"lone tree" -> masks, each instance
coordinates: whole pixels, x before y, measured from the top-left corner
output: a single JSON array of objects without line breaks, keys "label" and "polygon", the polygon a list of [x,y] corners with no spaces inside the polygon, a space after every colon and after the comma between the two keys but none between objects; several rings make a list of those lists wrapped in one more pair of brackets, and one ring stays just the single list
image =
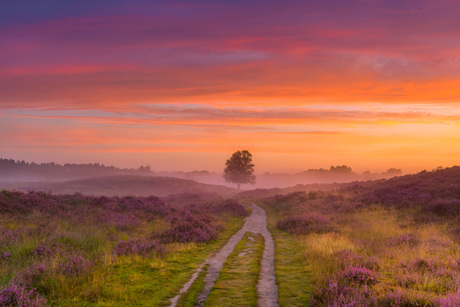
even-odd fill
[{"label": "lone tree", "polygon": [[224,170],[224,178],[226,182],[236,183],[238,189],[240,189],[240,185],[248,183],[253,184],[256,182],[256,178],[254,174],[254,166],[255,166],[252,162],[252,155],[246,150],[235,152],[225,163],[226,166]]}]

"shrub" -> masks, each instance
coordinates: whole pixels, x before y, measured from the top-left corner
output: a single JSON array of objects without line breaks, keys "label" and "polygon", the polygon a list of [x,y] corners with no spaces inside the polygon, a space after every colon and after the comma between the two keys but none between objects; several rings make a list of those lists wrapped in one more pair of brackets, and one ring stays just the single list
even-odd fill
[{"label": "shrub", "polygon": [[373,271],[366,268],[360,267],[349,267],[341,273],[340,279],[343,279],[347,284],[364,285],[372,285],[377,283],[377,274]]},{"label": "shrub", "polygon": [[140,221],[137,217],[130,213],[120,213],[111,211],[107,211],[104,215],[101,216],[100,220],[105,223],[112,225],[118,230],[123,231],[134,228],[140,225]]},{"label": "shrub", "polygon": [[373,285],[377,283],[377,274],[373,271],[363,267],[349,267],[327,279],[325,283],[319,286],[313,294],[312,299],[312,306],[375,306],[377,302],[377,298],[370,288]]},{"label": "shrub", "polygon": [[19,240],[18,236],[10,230],[6,228],[4,228],[0,226],[0,247],[5,246],[9,246],[13,244]]},{"label": "shrub", "polygon": [[460,306],[460,291],[456,292],[458,293],[452,293],[444,297],[440,298],[436,300],[436,305],[440,307],[455,307]]},{"label": "shrub", "polygon": [[10,283],[1,288],[0,289],[0,306],[7,306],[30,307],[38,307],[49,306],[46,299],[42,297],[33,290],[28,290],[23,286],[17,285],[13,283]]},{"label": "shrub", "polygon": [[59,245],[58,247],[58,243],[55,242],[51,244],[41,242],[43,243],[39,243],[33,252],[38,256],[47,256],[54,255],[60,252],[61,251]]},{"label": "shrub", "polygon": [[192,214],[189,210],[184,210],[168,217],[168,219],[172,226],[172,228],[164,232],[161,236],[162,241],[166,243],[177,242],[185,243],[188,242],[203,243],[218,239],[218,228],[212,225],[210,218],[203,213]]},{"label": "shrub", "polygon": [[229,201],[225,203],[224,202],[223,209],[224,207],[224,212],[227,212],[237,216],[247,216],[248,214],[248,213],[245,207],[242,205],[234,201]]},{"label": "shrub", "polygon": [[171,211],[170,207],[164,204],[159,198],[152,196],[147,198],[143,197],[133,197],[129,196],[118,199],[119,198],[114,198],[118,201],[116,209],[118,212],[125,213],[131,213],[148,219],[152,219],[156,216],[164,216],[168,215]]},{"label": "shrub", "polygon": [[21,272],[14,278],[15,282],[19,285],[28,288],[34,288],[42,279],[46,272],[46,267],[43,263],[39,265],[34,265],[30,267],[26,268]]},{"label": "shrub", "polygon": [[5,253],[0,254],[0,259],[2,260],[6,260],[10,259],[11,255],[11,253],[10,253],[6,251],[7,252],[3,252]]},{"label": "shrub", "polygon": [[433,201],[430,203],[428,209],[427,207],[428,212],[430,212],[442,217],[454,217],[458,215],[460,206],[460,202],[458,199],[454,198],[449,198],[447,199],[437,199]]},{"label": "shrub", "polygon": [[278,221],[277,226],[280,230],[283,230],[294,234],[323,233],[331,231],[332,229],[329,218],[321,215],[317,215],[309,214],[311,215],[294,216],[288,217],[282,220]]},{"label": "shrub", "polygon": [[181,243],[190,242],[201,243],[208,242],[212,240],[216,240],[218,236],[218,230],[202,220],[187,220],[176,224],[173,228],[168,230],[163,233],[162,238],[164,242],[183,242]]},{"label": "shrub", "polygon": [[66,259],[62,262],[60,263],[59,268],[60,273],[67,276],[78,276],[83,274],[87,272],[92,265],[90,261],[79,255],[72,255]]},{"label": "shrub", "polygon": [[359,288],[351,287],[347,285],[344,285],[332,280],[328,280],[325,287],[318,290],[313,293],[311,304],[313,306],[344,307],[342,306],[375,306],[377,301],[376,297],[370,289],[366,287]]},{"label": "shrub", "polygon": [[406,307],[417,306],[440,306],[433,302],[433,298],[426,297],[420,294],[414,295],[410,295],[401,291],[395,292],[387,292],[382,296],[378,298],[378,306],[398,307],[402,306]]}]

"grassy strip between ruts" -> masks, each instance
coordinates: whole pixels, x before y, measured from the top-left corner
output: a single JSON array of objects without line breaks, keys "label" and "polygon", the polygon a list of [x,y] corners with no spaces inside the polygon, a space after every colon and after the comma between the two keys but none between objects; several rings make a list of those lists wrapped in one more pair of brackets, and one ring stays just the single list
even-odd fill
[{"label": "grassy strip between ruts", "polygon": [[201,271],[195,280],[190,287],[180,298],[177,304],[177,306],[186,307],[191,307],[196,305],[197,298],[203,289],[205,284],[204,279],[206,275],[208,267],[207,263],[206,265],[204,265]]},{"label": "grassy strip between ruts", "polygon": [[173,243],[168,245],[168,252],[164,258],[159,257],[147,258],[136,256],[129,256],[115,257],[109,252],[103,257],[104,264],[96,267],[89,279],[90,287],[81,292],[80,296],[72,299],[55,300],[54,306],[166,306],[170,304],[169,299],[177,294],[182,286],[205,259],[214,251],[222,247],[234,233],[240,229],[245,221],[241,218],[229,217],[223,222],[225,229],[216,241],[207,244],[185,243]]},{"label": "grassy strip between ruts", "polygon": [[257,306],[257,293],[256,286],[259,278],[260,270],[260,264],[262,257],[264,246],[264,239],[262,235],[248,232],[238,244],[233,252],[228,258],[221,271],[219,276],[206,301],[204,306]]},{"label": "grassy strip between ruts", "polygon": [[304,255],[304,246],[300,237],[291,235],[284,231],[279,230],[276,225],[279,215],[275,210],[271,210],[267,205],[263,207],[267,211],[268,221],[268,227],[275,241],[275,269],[278,287],[279,303],[280,306],[309,306],[311,302],[311,296],[314,289],[313,279],[311,267]]}]

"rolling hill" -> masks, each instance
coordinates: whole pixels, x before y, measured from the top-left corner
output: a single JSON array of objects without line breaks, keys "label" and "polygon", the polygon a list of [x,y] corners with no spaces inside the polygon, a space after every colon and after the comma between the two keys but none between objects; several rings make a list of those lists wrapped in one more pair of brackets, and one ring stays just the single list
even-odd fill
[{"label": "rolling hill", "polygon": [[27,183],[23,182],[5,183],[1,183],[0,188],[7,189],[12,189],[20,191],[41,191],[50,192],[54,194],[72,194],[76,192],[91,195],[118,196],[124,196],[128,195],[139,196],[145,196],[154,195],[160,197],[177,194],[190,193],[199,195],[210,194],[217,194],[225,198],[231,197],[238,192],[236,189],[217,185],[213,185],[200,183],[190,180],[168,177],[160,177],[133,175],[119,175],[117,176],[108,176],[57,182],[37,182]]}]

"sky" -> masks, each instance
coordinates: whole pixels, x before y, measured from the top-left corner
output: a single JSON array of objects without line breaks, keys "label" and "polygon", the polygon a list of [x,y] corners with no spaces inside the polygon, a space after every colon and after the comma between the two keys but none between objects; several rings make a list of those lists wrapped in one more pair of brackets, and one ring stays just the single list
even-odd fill
[{"label": "sky", "polygon": [[1,0],[0,8],[0,157],[39,162],[80,163],[97,162],[120,167],[136,167],[149,164],[155,171],[223,170],[225,162],[235,150],[247,149],[251,152],[258,172],[294,172],[345,164],[360,172],[368,170],[380,172],[392,167],[411,172],[460,164],[460,2],[452,0],[368,0],[238,1],[160,1],[82,0],[78,1],[44,0]]}]

